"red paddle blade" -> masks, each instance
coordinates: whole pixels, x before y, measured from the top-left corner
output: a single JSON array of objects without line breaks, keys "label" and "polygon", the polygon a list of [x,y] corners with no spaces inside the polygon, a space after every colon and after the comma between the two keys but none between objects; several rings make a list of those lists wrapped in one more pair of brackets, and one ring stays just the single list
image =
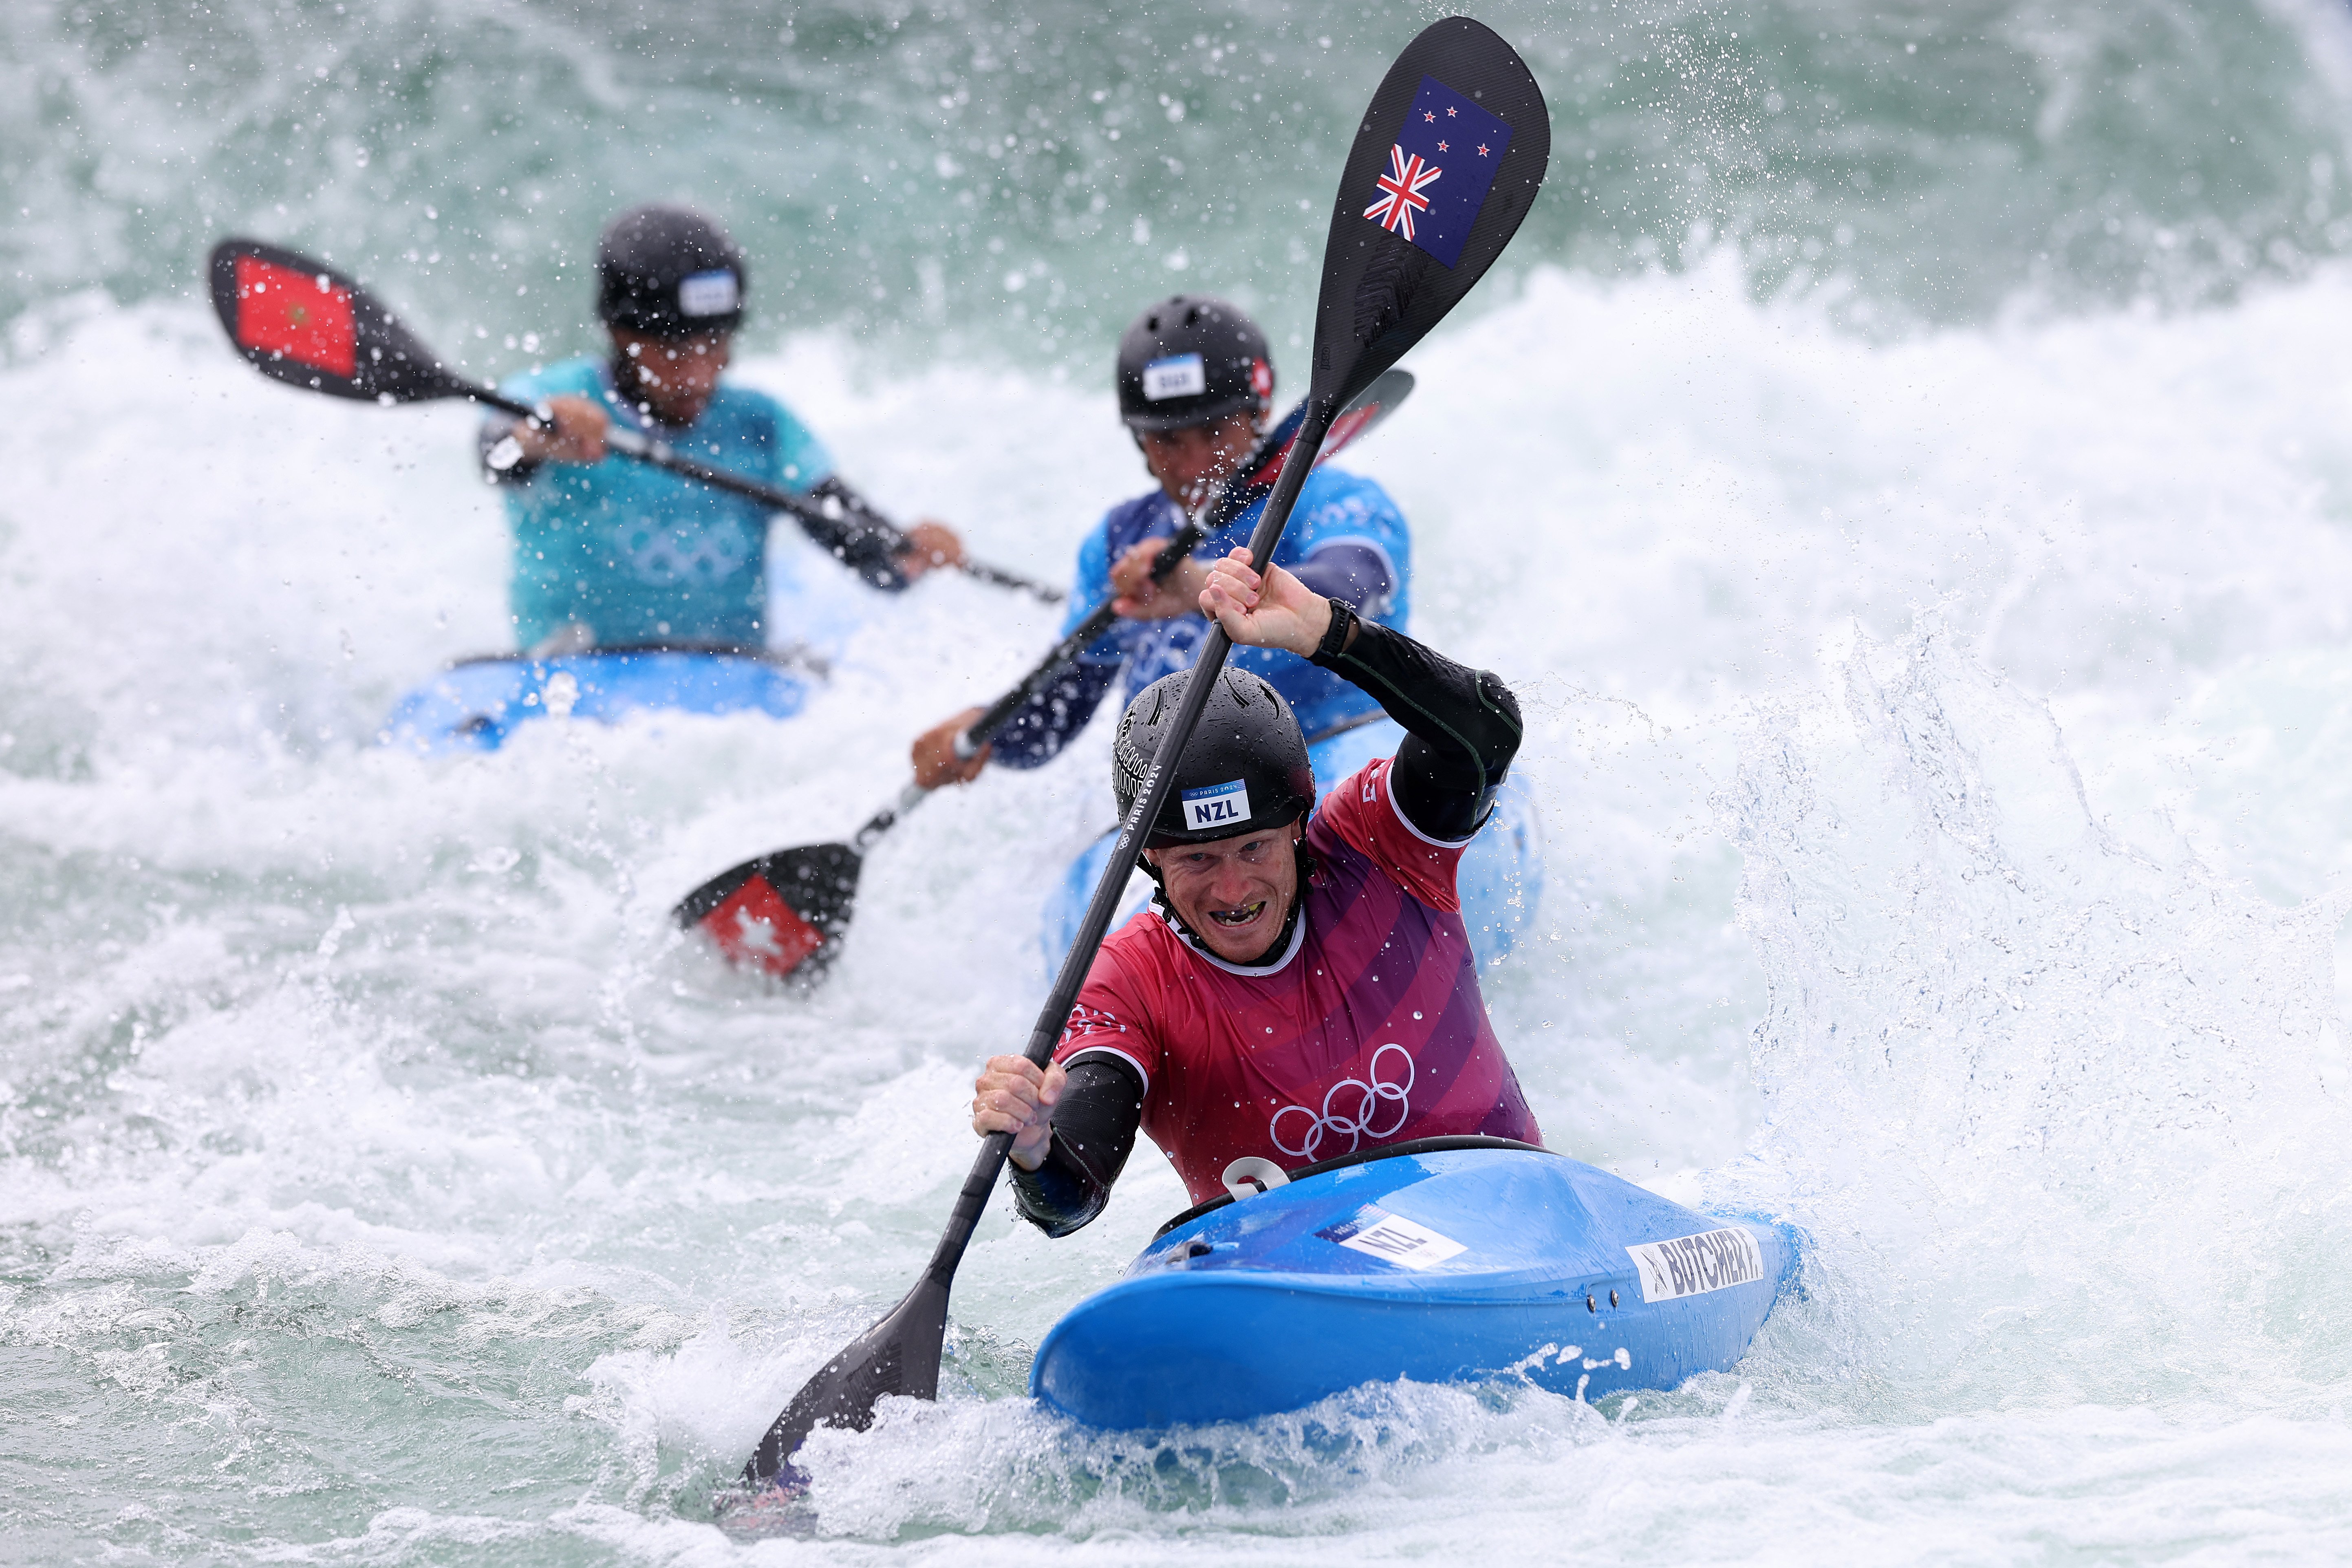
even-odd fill
[{"label": "red paddle blade", "polygon": [[251,254],[236,254],[232,258],[237,310],[230,332],[241,350],[291,360],[298,365],[350,381],[356,375],[357,337],[352,292],[323,273],[305,273]]},{"label": "red paddle blade", "polygon": [[357,282],[301,254],[253,240],[227,239],[214,249],[209,268],[215,310],[232,342],[251,364],[274,379],[332,395],[368,401],[412,402],[467,394],[470,388],[443,369],[425,347]]},{"label": "red paddle blade", "polygon": [[681,928],[700,932],[733,963],[782,980],[804,972],[811,978],[830,962],[847,926],[862,858],[847,844],[826,844],[783,850],[742,863],[698,888],[674,907],[673,917]]}]

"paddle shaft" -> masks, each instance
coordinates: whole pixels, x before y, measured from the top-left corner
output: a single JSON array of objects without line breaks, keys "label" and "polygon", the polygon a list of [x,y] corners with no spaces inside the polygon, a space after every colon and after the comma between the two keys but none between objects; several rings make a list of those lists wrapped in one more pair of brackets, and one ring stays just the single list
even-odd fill
[{"label": "paddle shaft", "polygon": [[[1304,423],[1304,414],[1296,410],[1280,421],[1263,444],[1198,513],[1189,515],[1153,560],[1151,576],[1163,583],[1175,566],[1192,553],[1205,538],[1229,525],[1255,500],[1257,489],[1242,477],[1257,475],[1275,456],[1293,450],[1296,437],[1283,435],[1295,417]],[[1051,650],[1021,682],[985,710],[954,741],[958,758],[969,762],[1004,723],[1118,618],[1108,600]],[[1340,437],[1342,445],[1374,426],[1411,390],[1413,382],[1402,372],[1391,372],[1390,378],[1402,384],[1374,402],[1378,384],[1344,412],[1358,420]]]},{"label": "paddle shaft", "polygon": [[[1139,797],[1129,816],[1023,1055],[1041,1068],[1048,1061],[1123,896],[1130,869],[1174,783],[1179,760],[1208,701],[1232,644],[1221,623],[1213,626],[1194,664],[1176,721],[1155,756]],[[1013,1134],[998,1131],[985,1136],[926,1272],[943,1289],[950,1283],[1012,1147]],[[1311,393],[1309,411],[1250,543],[1253,563],[1269,561],[1336,413],[1329,395]]]},{"label": "paddle shaft", "polygon": [[905,814],[919,805],[930,792],[919,784],[909,783],[890,804],[882,808],[857,829],[849,841],[849,847],[861,858]]},{"label": "paddle shaft", "polygon": [[[1062,640],[1014,688],[1001,696],[953,738],[952,749],[959,760],[968,762],[1072,659],[1112,626],[1118,617],[1108,601]],[[1160,581],[1206,537],[1213,527],[1223,527],[1256,499],[1257,486],[1246,485],[1237,492],[1229,479],[1199,515],[1188,516],[1153,560],[1152,575]],[[911,782],[888,804],[861,826],[843,847],[860,860],[894,825],[932,792]],[[1256,474],[1287,449],[1305,411],[1294,409],[1265,440],[1242,472]],[[698,889],[674,910],[682,923],[690,924],[702,917],[683,912],[696,906],[705,889]],[[745,868],[740,867],[704,887],[720,884],[733,888]],[[1407,380],[1402,391],[1391,390],[1388,401],[1399,400],[1412,384]],[[1343,441],[1369,427],[1368,422],[1348,431]],[[1384,405],[1375,405],[1369,422],[1376,422]]]},{"label": "paddle shaft", "polygon": [[[1108,600],[1058,644],[1017,684],[989,706],[956,739],[957,756],[967,761],[1066,665],[1118,621],[1112,602]],[[1188,519],[1154,559],[1151,576],[1161,581],[1207,537],[1201,522]]]},{"label": "paddle shaft", "polygon": [[[823,502],[677,455],[667,443],[612,423],[605,432],[606,446],[622,456],[759,502],[823,528],[838,529],[845,519],[831,512]],[[1000,585],[1018,589],[1049,603],[1061,601],[1063,591],[1002,569],[966,560],[955,564],[968,575]],[[462,393],[474,400],[525,419],[542,421],[544,411],[482,386],[461,384]],[[864,526],[888,528],[880,519],[873,519]]]},{"label": "paddle shaft", "polygon": [[[1118,618],[1108,601],[1060,643],[1014,687],[1001,696],[953,738],[953,752],[960,761],[970,762],[1006,722],[1056,675],[1066,664],[1105,632]],[[848,843],[862,857],[892,826],[932,791],[910,782],[894,801],[863,824]],[[1154,561],[1153,576],[1161,579],[1205,537],[1205,531],[1198,521],[1187,521]]]},{"label": "paddle shaft", "polygon": [[[1307,414],[1306,405],[1299,405],[1265,434],[1244,465],[1222,484],[1207,505],[1186,519],[1160,549],[1152,564],[1152,576],[1160,581],[1208,537],[1222,531],[1273,489],[1265,475],[1277,478]],[[951,739],[954,754],[966,763],[1072,660],[1115,623],[1116,615],[1106,603],[1056,645],[1013,689],[1003,694]],[[1377,426],[1412,389],[1410,374],[1391,369],[1379,377],[1339,416],[1324,437],[1318,462]],[[929,792],[911,784],[839,847],[859,858]],[[738,867],[696,889],[674,910],[681,924],[691,926],[714,908],[724,893],[703,897],[713,887],[730,891],[768,856]]]}]

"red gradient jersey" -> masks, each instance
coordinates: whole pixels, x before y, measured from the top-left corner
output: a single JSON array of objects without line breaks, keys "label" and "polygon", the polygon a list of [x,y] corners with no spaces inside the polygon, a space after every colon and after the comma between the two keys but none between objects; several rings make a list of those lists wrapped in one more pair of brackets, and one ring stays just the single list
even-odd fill
[{"label": "red gradient jersey", "polygon": [[1377,1145],[1439,1135],[1483,1133],[1539,1144],[1541,1135],[1487,1017],[1455,889],[1455,867],[1465,846],[1425,837],[1398,812],[1389,788],[1390,759],[1376,760],[1333,790],[1310,818],[1305,838],[1318,863],[1290,945],[1276,961],[1253,969],[1223,962],[1188,943],[1154,910],[1139,914],[1103,943],[1055,1054],[1061,1063],[1101,1054],[1128,1061],[1146,1080],[1141,1127],[1171,1158],[1195,1202],[1223,1193],[1225,1167],[1241,1157],[1261,1156],[1287,1170]]}]

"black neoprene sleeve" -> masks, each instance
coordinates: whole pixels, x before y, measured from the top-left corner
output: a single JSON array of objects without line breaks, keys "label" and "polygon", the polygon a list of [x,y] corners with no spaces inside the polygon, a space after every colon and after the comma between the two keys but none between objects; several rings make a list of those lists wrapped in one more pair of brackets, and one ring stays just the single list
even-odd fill
[{"label": "black neoprene sleeve", "polygon": [[1113,1058],[1087,1057],[1069,1065],[1066,1088],[1052,1116],[1053,1134],[1047,1157],[1034,1173],[1007,1162],[1017,1205],[1023,1216],[1052,1237],[1065,1236],[1085,1226],[1100,1213],[1133,1147],[1139,1127],[1144,1085],[1133,1068]]},{"label": "black neoprene sleeve", "polygon": [[839,519],[821,521],[796,516],[803,529],[812,540],[874,587],[891,593],[902,592],[909,584],[899,559],[905,537],[879,516],[861,496],[838,478],[829,477],[809,489],[808,497],[822,503],[836,503],[840,513]]},{"label": "black neoprene sleeve", "polygon": [[[1358,620],[1339,652],[1317,654],[1312,660],[1367,691],[1408,733],[1391,765],[1391,785],[1398,806],[1408,822],[1431,838],[1452,841],[1468,838],[1485,820],[1520,743],[1522,726],[1516,698],[1497,676],[1457,665],[1409,637],[1372,622]],[[1335,604],[1334,616],[1349,614]]]}]

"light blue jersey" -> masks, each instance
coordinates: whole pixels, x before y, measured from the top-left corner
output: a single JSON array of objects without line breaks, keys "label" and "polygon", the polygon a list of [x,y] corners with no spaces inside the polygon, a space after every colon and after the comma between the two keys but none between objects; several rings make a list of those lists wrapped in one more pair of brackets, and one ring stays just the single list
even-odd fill
[{"label": "light blue jersey", "polygon": [[[764,506],[614,455],[593,466],[547,463],[501,485],[515,546],[511,604],[518,644],[529,649],[572,623],[585,626],[599,647],[708,642],[760,647],[767,640],[765,558],[772,514]],[[702,417],[682,432],[653,427],[615,394],[607,363],[583,358],[510,380],[500,390],[523,402],[571,395],[597,400],[618,425],[660,436],[683,456],[801,494],[829,477],[833,462],[821,443],[775,398],[723,383]]]}]

